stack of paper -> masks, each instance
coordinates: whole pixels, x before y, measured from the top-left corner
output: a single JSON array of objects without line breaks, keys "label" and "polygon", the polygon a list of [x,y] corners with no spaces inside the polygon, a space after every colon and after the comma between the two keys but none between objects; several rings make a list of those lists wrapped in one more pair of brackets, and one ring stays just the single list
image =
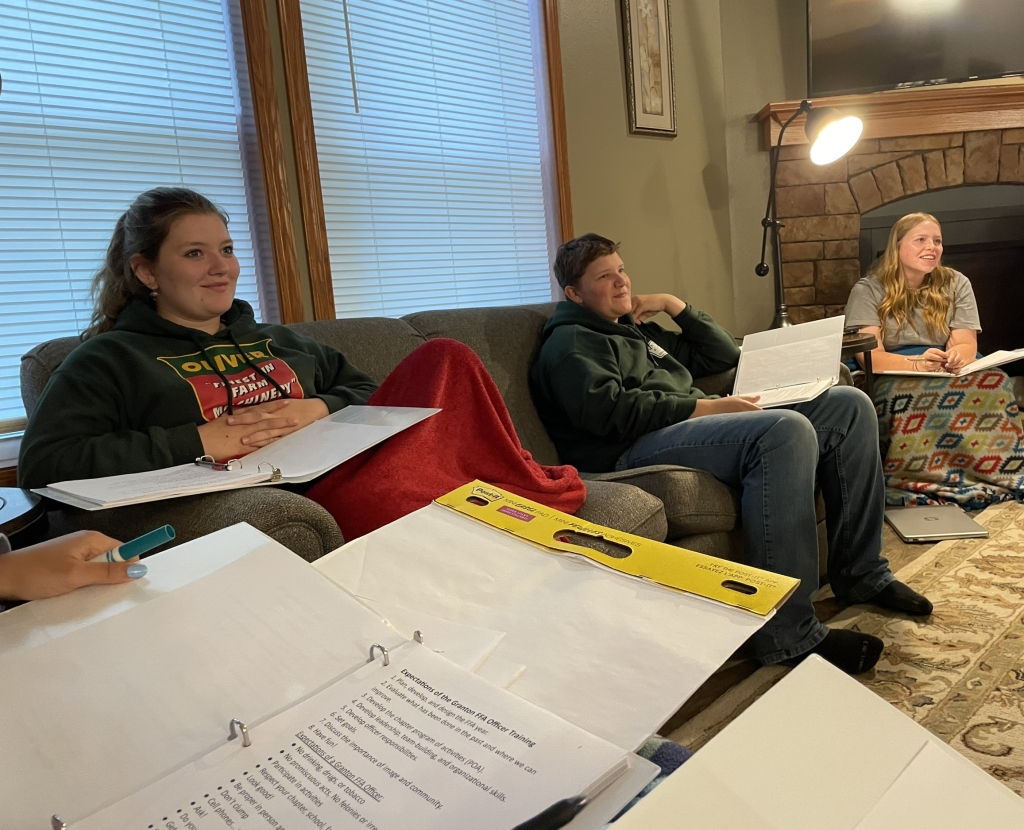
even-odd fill
[{"label": "stack of paper", "polygon": [[[771,616],[771,603],[764,616],[601,567],[592,562],[543,550],[511,534],[437,504],[432,504],[348,544],[315,562],[312,566],[375,609],[394,605],[465,625],[506,632],[477,672],[507,680],[509,691],[624,749],[637,749]],[[718,581],[733,575],[733,563],[707,558],[726,567]],[[522,524],[533,526],[543,520],[524,511]],[[794,581],[777,586],[784,597]],[[665,544],[666,555],[684,553]]]},{"label": "stack of paper", "polygon": [[676,830],[685,815],[685,826],[713,830],[947,830],[1024,827],[1024,801],[886,701],[816,655],[811,655],[611,827],[615,830]]}]

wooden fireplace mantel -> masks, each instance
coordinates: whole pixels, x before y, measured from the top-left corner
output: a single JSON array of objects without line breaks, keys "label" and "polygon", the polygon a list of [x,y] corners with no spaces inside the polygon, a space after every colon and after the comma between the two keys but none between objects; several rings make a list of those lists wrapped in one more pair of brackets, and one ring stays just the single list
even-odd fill
[{"label": "wooden fireplace mantel", "polygon": [[[970,83],[811,99],[815,107],[835,106],[845,113],[861,117],[864,122],[863,139],[890,138],[1001,129],[1024,128],[1024,78],[1013,78],[992,82]],[[799,108],[800,100],[768,104],[755,116],[761,127],[761,147],[765,151],[777,141],[782,124]],[[805,116],[799,116],[787,130],[783,138],[783,145],[807,144],[804,128]]]}]

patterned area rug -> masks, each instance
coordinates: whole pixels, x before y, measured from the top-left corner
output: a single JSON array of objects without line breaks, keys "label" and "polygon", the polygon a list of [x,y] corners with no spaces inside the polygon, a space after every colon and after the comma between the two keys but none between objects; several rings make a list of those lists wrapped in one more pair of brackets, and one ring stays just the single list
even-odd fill
[{"label": "patterned area rug", "polygon": [[[941,542],[899,571],[899,577],[932,599],[936,610],[929,620],[914,620],[861,606],[850,607],[829,621],[829,626],[850,627],[882,637],[887,647],[875,669],[857,679],[1019,794],[1024,795],[1024,506],[1007,502],[986,509],[977,519],[990,530],[990,538]],[[785,668],[763,667],[673,733],[671,739],[697,750],[787,673]]]}]

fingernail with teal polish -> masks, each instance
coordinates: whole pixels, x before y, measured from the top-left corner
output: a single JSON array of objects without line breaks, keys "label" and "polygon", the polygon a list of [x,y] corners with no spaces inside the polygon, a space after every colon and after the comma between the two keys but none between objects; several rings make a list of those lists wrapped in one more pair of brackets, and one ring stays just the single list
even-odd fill
[{"label": "fingernail with teal polish", "polygon": [[145,576],[148,571],[148,567],[144,564],[133,564],[127,568],[127,574],[130,578],[135,579]]}]

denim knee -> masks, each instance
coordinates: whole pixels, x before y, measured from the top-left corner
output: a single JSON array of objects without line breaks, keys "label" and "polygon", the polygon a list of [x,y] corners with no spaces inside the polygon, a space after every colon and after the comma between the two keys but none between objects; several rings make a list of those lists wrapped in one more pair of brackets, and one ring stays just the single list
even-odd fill
[{"label": "denim knee", "polygon": [[848,386],[838,386],[832,388],[829,393],[841,407],[841,411],[846,415],[849,424],[848,433],[863,432],[874,441],[877,434],[877,415],[874,405],[869,397],[861,390]]},{"label": "denim knee", "polygon": [[772,412],[777,415],[777,421],[763,436],[760,443],[762,451],[769,451],[776,448],[785,447],[798,454],[807,456],[812,460],[816,460],[818,449],[817,436],[815,428],[808,418],[797,412],[779,409]]}]

